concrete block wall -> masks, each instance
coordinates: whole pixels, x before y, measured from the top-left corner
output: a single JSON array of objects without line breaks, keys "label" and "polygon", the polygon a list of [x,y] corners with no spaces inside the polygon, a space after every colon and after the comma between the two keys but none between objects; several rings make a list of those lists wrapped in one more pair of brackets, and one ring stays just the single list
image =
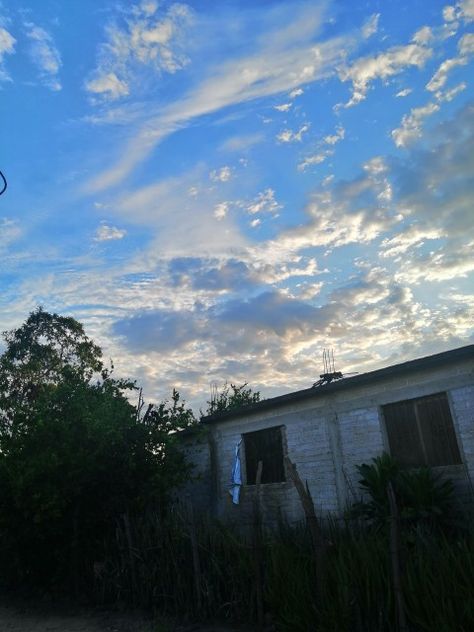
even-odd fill
[{"label": "concrete block wall", "polygon": [[448,398],[458,441],[459,448],[464,465],[453,468],[449,475],[455,483],[462,503],[472,505],[474,502],[474,385],[467,385],[463,387],[451,389],[448,393]]},{"label": "concrete block wall", "polygon": [[206,428],[206,431],[186,433],[182,433],[180,440],[180,446],[185,456],[186,462],[192,466],[191,475],[191,479],[176,491],[176,501],[186,503],[192,502],[194,509],[199,513],[212,513],[212,471],[211,456],[208,439],[208,433]]},{"label": "concrete block wall", "polygon": [[[207,441],[188,441],[186,449],[189,459],[197,464],[196,471],[201,474],[201,482],[191,484],[193,498],[204,508],[211,509],[215,516],[240,525],[251,524],[255,487],[243,485],[240,505],[234,506],[228,493],[236,446],[244,433],[282,425],[284,451],[296,465],[301,478],[307,482],[317,509],[320,513],[340,514],[347,505],[360,497],[359,476],[356,466],[389,450],[384,424],[382,408],[385,404],[424,396],[440,392],[447,392],[464,465],[436,468],[454,480],[460,496],[472,499],[472,482],[474,478],[474,366],[471,360],[454,366],[432,368],[405,376],[391,377],[379,383],[344,389],[326,395],[318,393],[315,397],[225,420],[220,423],[209,424]],[[283,517],[291,524],[304,519],[302,507],[293,484],[288,480],[282,483],[265,484],[261,486],[261,502],[264,519],[270,525]],[[243,478],[245,484],[245,453],[242,445],[241,455]]]},{"label": "concrete block wall", "polygon": [[343,474],[345,483],[345,504],[350,504],[360,499],[359,476],[356,466],[368,461],[380,455],[385,450],[379,411],[376,406],[344,410],[337,414],[339,432],[340,432]]}]

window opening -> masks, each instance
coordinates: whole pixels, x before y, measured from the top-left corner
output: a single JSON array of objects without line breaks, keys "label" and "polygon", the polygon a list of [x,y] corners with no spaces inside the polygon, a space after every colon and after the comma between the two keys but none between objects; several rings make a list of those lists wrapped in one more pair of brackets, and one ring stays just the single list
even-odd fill
[{"label": "window opening", "polygon": [[261,460],[263,465],[261,483],[285,482],[285,477],[283,455],[282,432],[282,427],[278,426],[244,434],[243,437],[244,441],[246,468],[246,480],[247,484],[251,485],[255,484],[258,462]]}]

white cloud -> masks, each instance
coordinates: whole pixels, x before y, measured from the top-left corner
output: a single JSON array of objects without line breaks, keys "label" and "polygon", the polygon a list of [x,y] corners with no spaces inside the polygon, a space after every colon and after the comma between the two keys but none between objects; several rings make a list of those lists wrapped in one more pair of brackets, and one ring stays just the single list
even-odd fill
[{"label": "white cloud", "polygon": [[324,150],[313,155],[307,156],[302,162],[298,164],[298,170],[302,171],[306,170],[309,166],[317,165],[323,163],[328,157],[334,153],[333,150]]},{"label": "white cloud", "polygon": [[464,91],[467,87],[467,82],[462,82],[451,89],[444,92],[440,91],[436,92],[436,97],[440,102],[445,101],[449,102],[453,100],[457,95]]},{"label": "white cloud", "polygon": [[400,128],[395,129],[390,133],[397,147],[405,147],[412,142],[422,136],[423,121],[427,117],[438,111],[441,107],[436,103],[431,102],[422,107],[412,108],[409,114],[403,116]]},{"label": "white cloud", "polygon": [[187,5],[175,3],[158,15],[158,4],[149,2],[131,6],[125,13],[121,25],[117,22],[109,24],[106,29],[106,40],[99,49],[98,64],[91,76],[84,84],[85,90],[108,100],[114,100],[127,95],[145,79],[146,75],[142,75],[139,71],[145,67],[159,74],[163,72],[174,73],[184,67],[189,61],[184,52],[186,30],[192,20],[192,12]]},{"label": "white cloud", "polygon": [[303,134],[309,130],[309,125],[304,123],[299,130],[295,132],[291,130],[287,129],[281,131],[276,137],[278,141],[282,143],[286,143],[301,142]]},{"label": "white cloud", "polygon": [[270,213],[274,215],[283,207],[275,198],[275,190],[268,188],[259,194],[251,203],[246,206],[246,211],[252,215],[260,213]]},{"label": "white cloud", "polygon": [[474,53],[474,33],[467,33],[462,36],[458,43],[458,50],[461,55],[470,55]]},{"label": "white cloud", "polygon": [[228,202],[221,202],[216,205],[214,209],[213,215],[217,220],[221,220],[225,218],[229,210],[230,206]]},{"label": "white cloud", "polygon": [[436,91],[443,87],[447,80],[449,74],[452,69],[458,66],[466,65],[468,61],[467,57],[458,57],[444,60],[426,86],[426,89],[432,92]]},{"label": "white cloud", "polygon": [[391,134],[396,146],[401,147],[405,147],[410,143],[422,136],[422,129],[424,120],[439,110],[441,103],[451,101],[467,87],[466,83],[462,82],[451,89],[446,91],[441,90],[445,85],[448,79],[450,72],[456,67],[466,65],[469,61],[470,56],[474,53],[474,34],[466,34],[458,41],[458,49],[460,54],[456,57],[447,59],[442,62],[426,86],[427,90],[434,93],[435,101],[427,103],[426,105],[412,109],[409,114],[404,115],[400,127],[393,130]]},{"label": "white cloud", "polygon": [[104,241],[119,240],[123,239],[126,236],[127,232],[126,230],[105,224],[101,224],[97,229],[94,237],[94,241],[100,242]]},{"label": "white cloud", "polygon": [[412,91],[412,89],[410,88],[405,88],[398,92],[395,96],[398,97],[405,97],[409,95]]},{"label": "white cloud", "polygon": [[[296,30],[289,38],[287,26],[284,36],[280,37],[281,29],[273,31],[259,40],[260,48],[255,54],[223,62],[208,71],[207,78],[199,83],[182,98],[163,107],[159,107],[150,115],[139,131],[134,134],[126,147],[122,149],[115,165],[95,177],[86,186],[87,191],[92,192],[104,189],[118,183],[140,162],[145,160],[154,147],[166,137],[198,117],[215,112],[225,107],[280,93],[330,76],[337,65],[354,44],[350,38],[337,37],[315,45],[311,40],[314,33],[305,35],[306,39]],[[294,23],[301,24],[297,18]]]},{"label": "white cloud", "polygon": [[104,97],[113,100],[123,96],[127,96],[129,93],[129,87],[127,83],[120,80],[114,72],[107,73],[104,73],[95,78],[90,80],[85,83],[85,87],[87,91]]},{"label": "white cloud", "polygon": [[[403,254],[398,266],[397,278],[410,283],[418,283],[423,280],[440,281],[463,277],[474,269],[472,254],[472,236],[474,232],[474,217],[472,213],[472,204],[474,197],[472,174],[474,168],[473,139],[473,122],[474,110],[472,106],[467,106],[456,113],[453,120],[445,122],[431,130],[429,148],[417,146],[410,156],[409,164],[402,165],[394,161],[392,168],[394,179],[397,183],[397,207],[414,225],[383,244],[388,256]],[[435,248],[428,250],[428,246],[421,247],[421,241],[440,238],[440,244],[435,244]]]},{"label": "white cloud", "polygon": [[215,182],[226,182],[230,180],[232,175],[230,166],[224,166],[219,169],[211,171],[209,175],[210,179]]},{"label": "white cloud", "polygon": [[334,149],[327,148],[321,149],[324,145],[332,147],[345,138],[345,130],[342,125],[338,125],[334,134],[325,135],[319,144],[320,150],[314,154],[305,157],[303,161],[298,164],[297,170],[304,171],[309,167],[323,163],[328,157],[334,154]]},{"label": "white cloud", "polygon": [[474,53],[474,33],[467,33],[461,37],[458,43],[459,56],[444,60],[440,65],[435,73],[426,86],[428,91],[435,92],[444,86],[451,71],[457,67],[467,65],[471,57]]},{"label": "white cloud", "polygon": [[435,37],[432,29],[427,26],[423,26],[413,35],[412,40],[414,42],[421,45],[427,45],[434,40]]},{"label": "white cloud", "polygon": [[467,22],[474,21],[474,0],[461,0],[453,6],[446,6],[443,10],[443,16],[446,21],[451,21],[461,19],[465,20]]},{"label": "white cloud", "polygon": [[437,240],[443,237],[443,231],[439,228],[418,226],[417,224],[413,224],[405,230],[399,233],[393,237],[384,239],[381,244],[381,256],[385,258],[390,257],[397,257],[405,252],[414,246],[418,246],[429,240]]},{"label": "white cloud", "polygon": [[387,169],[381,158],[375,158],[365,164],[362,173],[351,181],[332,183],[327,187],[322,187],[313,193],[305,209],[308,221],[295,227],[282,231],[278,237],[262,246],[262,257],[286,257],[307,248],[319,246],[334,248],[353,243],[369,243],[399,223],[401,215],[393,210],[391,200],[392,194]]},{"label": "white cloud", "polygon": [[379,13],[375,13],[367,19],[362,28],[362,33],[363,37],[367,39],[377,32],[380,15]]},{"label": "white cloud", "polygon": [[11,55],[15,53],[15,49],[16,39],[4,28],[0,26],[0,81],[10,81],[11,79],[9,75],[4,68],[4,55]]},{"label": "white cloud", "polygon": [[329,145],[334,145],[344,139],[345,135],[345,129],[341,126],[343,125],[339,125],[335,130],[335,134],[331,135],[328,135],[324,137],[323,142]]},{"label": "white cloud", "polygon": [[406,283],[415,284],[422,282],[439,282],[451,280],[457,278],[465,278],[474,271],[474,261],[472,258],[472,252],[474,245],[474,241],[458,247],[454,252],[449,252],[444,248],[429,252],[428,254],[417,257],[412,257],[409,265],[404,264],[396,274],[396,278]]},{"label": "white cloud", "polygon": [[447,22],[451,22],[455,20],[456,18],[456,11],[454,6],[448,5],[443,8],[442,16],[443,14],[443,19]]},{"label": "white cloud", "polygon": [[27,30],[26,34],[31,42],[30,51],[30,55],[32,62],[36,65],[40,72],[40,79],[44,85],[54,91],[59,91],[62,87],[58,77],[60,69],[62,65],[60,53],[54,43],[52,36],[44,29],[32,23],[24,23]]},{"label": "white cloud", "polygon": [[290,98],[292,98],[292,99],[302,95],[304,93],[303,89],[299,88],[296,88],[289,93]]},{"label": "white cloud", "polygon": [[287,112],[291,109],[292,105],[291,101],[290,103],[286,103],[274,106],[274,109],[281,112]]},{"label": "white cloud", "polygon": [[9,245],[15,241],[22,235],[22,231],[18,222],[19,221],[4,217],[0,219],[0,252],[6,250]]},{"label": "white cloud", "polygon": [[351,98],[344,107],[351,107],[365,99],[371,83],[377,79],[385,80],[403,71],[410,66],[421,68],[432,54],[432,49],[416,43],[412,43],[404,46],[395,46],[384,52],[377,55],[360,58],[354,62],[351,66],[340,71],[340,77],[342,81],[351,81],[353,86],[353,93]]}]

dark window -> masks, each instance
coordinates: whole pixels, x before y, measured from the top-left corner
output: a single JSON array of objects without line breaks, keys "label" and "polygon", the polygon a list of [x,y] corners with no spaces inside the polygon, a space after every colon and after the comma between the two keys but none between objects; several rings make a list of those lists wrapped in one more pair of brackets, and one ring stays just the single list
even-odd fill
[{"label": "dark window", "polygon": [[452,465],[461,463],[461,459],[446,393],[440,393],[431,396],[399,402],[383,406],[383,411],[391,454],[404,466],[408,467]]},{"label": "dark window", "polygon": [[243,434],[246,465],[246,474],[247,484],[255,484],[258,462],[262,460],[262,470],[261,483],[268,483],[281,482],[285,481],[281,426]]}]

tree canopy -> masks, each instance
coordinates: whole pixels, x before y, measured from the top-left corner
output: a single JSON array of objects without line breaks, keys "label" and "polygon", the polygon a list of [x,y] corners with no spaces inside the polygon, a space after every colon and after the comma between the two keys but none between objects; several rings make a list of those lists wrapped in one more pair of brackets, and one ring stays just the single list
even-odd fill
[{"label": "tree canopy", "polygon": [[220,392],[219,392],[207,402],[207,408],[204,414],[209,415],[221,413],[231,409],[239,408],[260,401],[260,392],[252,390],[246,382],[241,385],[237,385],[225,382]]},{"label": "tree canopy", "polygon": [[114,379],[110,371],[104,369],[101,349],[87,337],[81,324],[74,319],[36,309],[21,327],[4,334],[6,348],[0,359],[0,502],[1,562],[18,571],[17,578],[34,578],[38,581],[63,581],[69,574],[80,575],[78,568],[85,565],[90,569],[94,560],[100,559],[102,544],[107,534],[113,533],[116,521],[122,514],[132,514],[152,507],[156,510],[166,506],[171,489],[186,478],[188,470],[177,444],[175,432],[195,422],[194,416],[175,390],[170,402],[146,406],[140,396],[138,405],[132,404],[128,396],[138,390],[134,382]]}]

